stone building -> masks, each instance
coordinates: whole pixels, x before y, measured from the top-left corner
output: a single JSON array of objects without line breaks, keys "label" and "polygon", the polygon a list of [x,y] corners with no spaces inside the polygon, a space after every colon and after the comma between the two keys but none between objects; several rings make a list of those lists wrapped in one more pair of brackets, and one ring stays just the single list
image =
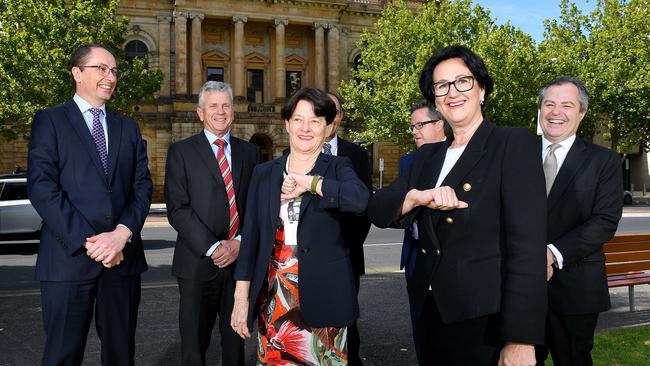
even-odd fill
[{"label": "stone building", "polygon": [[[299,87],[312,86],[337,93],[339,81],[350,77],[350,72],[360,60],[360,51],[356,44],[365,29],[371,29],[387,0],[167,0],[121,0],[118,15],[130,18],[130,27],[124,46],[126,58],[146,57],[150,67],[162,70],[165,76],[154,103],[134,106],[147,146],[154,186],[154,201],[162,202],[167,148],[171,143],[198,133],[203,128],[196,114],[197,93],[206,80],[224,81],[232,84],[235,97],[235,120],[232,134],[259,145],[265,160],[279,156],[288,145],[288,137],[279,114],[282,104]],[[378,150],[386,158],[384,183],[396,176],[398,157],[402,151],[389,143],[376,143],[370,147],[376,177],[378,181]],[[25,140],[3,143],[0,167],[5,173],[17,165],[25,166],[27,152]],[[345,136],[355,124],[347,120],[340,131]],[[410,5],[417,6],[418,1],[412,1]]]}]

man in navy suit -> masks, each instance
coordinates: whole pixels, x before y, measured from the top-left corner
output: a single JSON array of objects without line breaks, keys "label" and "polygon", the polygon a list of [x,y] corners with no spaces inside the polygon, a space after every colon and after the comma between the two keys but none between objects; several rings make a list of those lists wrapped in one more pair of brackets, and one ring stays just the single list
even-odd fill
[{"label": "man in navy suit", "polygon": [[[337,113],[331,125],[331,131],[323,147],[323,153],[338,156],[345,156],[351,160],[354,171],[371,193],[372,191],[372,173],[366,149],[354,143],[341,138],[337,135],[337,131],[340,126],[344,116],[341,98],[337,94],[329,93],[328,94],[337,107]],[[370,223],[365,214],[361,215],[343,214],[347,217],[343,222],[342,230],[344,239],[347,243],[353,268],[356,287],[358,293],[360,282],[360,278],[365,272],[363,245],[370,229]],[[360,339],[356,320],[348,329],[348,361],[350,366],[362,365],[362,361],[359,355]]]},{"label": "man in navy suit", "polygon": [[549,351],[556,366],[571,365],[575,366],[592,365],[591,350],[599,313],[610,308],[603,244],[614,236],[622,213],[621,193],[623,189],[620,157],[614,152],[575,136],[588,107],[588,96],[586,87],[581,81],[573,77],[562,76],[551,81],[542,90],[539,97],[540,113],[540,123],[543,133],[541,150],[547,189],[547,244],[548,309],[546,323],[546,345],[537,347],[537,363],[543,365]]},{"label": "man in navy suit", "polygon": [[[414,103],[411,107],[411,121],[409,129],[413,136],[417,148],[427,143],[434,143],[446,140],[445,134],[444,119],[436,109],[434,104],[426,100],[422,100]],[[407,280],[411,278],[417,254],[417,241],[418,237],[417,228],[417,222],[410,227],[405,229],[400,264],[400,269],[404,269]],[[401,157],[399,163],[399,171],[400,175],[406,172],[413,159],[414,152]],[[412,303],[410,306],[412,326],[414,341],[416,347],[416,353],[419,355],[417,336],[417,331],[415,317],[415,309]]]},{"label": "man in navy suit", "polygon": [[28,190],[30,200],[43,220],[43,225],[36,266],[36,278],[41,281],[42,310],[46,338],[43,359],[43,365],[78,365],[82,363],[87,336],[94,312],[96,327],[102,345],[101,360],[103,365],[134,365],[135,333],[140,295],[141,273],[147,269],[140,233],[150,206],[152,188],[145,145],[136,122],[106,108],[116,86],[118,74],[116,60],[110,48],[97,44],[83,44],[71,55],[71,70],[76,90],[74,97],[66,103],[37,112],[34,118],[29,145]]}]

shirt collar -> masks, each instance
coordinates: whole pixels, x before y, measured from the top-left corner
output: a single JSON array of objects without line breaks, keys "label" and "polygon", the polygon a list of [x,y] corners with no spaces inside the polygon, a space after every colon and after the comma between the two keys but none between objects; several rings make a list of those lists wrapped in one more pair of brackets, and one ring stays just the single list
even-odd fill
[{"label": "shirt collar", "polygon": [[[73,99],[82,113],[85,113],[90,109],[95,107],[75,93]],[[104,117],[106,114],[106,106],[107,105],[103,104],[98,109],[102,110]]]},{"label": "shirt collar", "polygon": [[[208,140],[210,144],[213,144],[215,140],[219,138],[216,135],[204,128],[204,134]],[[226,134],[221,137],[227,144],[228,145],[230,145],[230,133],[229,130]]]},{"label": "shirt collar", "polygon": [[[559,143],[564,149],[569,150],[574,142],[576,138],[575,134],[560,142]],[[542,137],[542,147],[543,147],[542,151],[546,151],[552,143],[543,136]]]},{"label": "shirt collar", "polygon": [[326,143],[328,143],[330,144],[332,152],[333,151],[337,151],[338,143],[338,135],[334,135],[334,136],[331,140]]}]

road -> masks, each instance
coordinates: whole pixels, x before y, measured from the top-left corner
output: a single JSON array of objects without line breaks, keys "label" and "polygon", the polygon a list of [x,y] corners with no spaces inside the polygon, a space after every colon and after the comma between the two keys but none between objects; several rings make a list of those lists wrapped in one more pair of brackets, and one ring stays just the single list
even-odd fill
[{"label": "road", "polygon": [[[365,244],[366,269],[367,275],[363,277],[359,299],[362,313],[359,323],[362,340],[361,354],[366,360],[366,365],[415,365],[403,273],[398,272],[402,235],[402,230],[383,230],[373,227]],[[169,274],[176,233],[161,216],[151,216],[143,230],[147,258],[150,268],[143,276],[143,288],[136,342],[136,365],[177,365],[180,346],[177,323],[178,295],[175,279]],[[42,325],[38,283],[33,279],[36,245],[6,245],[0,245],[0,366],[39,364],[44,340]],[[637,312],[631,316],[626,315],[627,303],[626,289],[612,290],[613,309],[601,317],[606,320],[613,317],[622,318],[626,325],[650,321],[650,300],[647,291],[637,289]],[[642,207],[627,208],[619,227],[619,233],[633,233],[650,232],[650,209]],[[99,365],[99,340],[91,329],[84,365]],[[216,332],[208,356],[208,365],[220,365],[218,336]],[[247,342],[247,364],[254,364],[255,342]],[[608,322],[604,322],[599,327],[607,326]]]}]

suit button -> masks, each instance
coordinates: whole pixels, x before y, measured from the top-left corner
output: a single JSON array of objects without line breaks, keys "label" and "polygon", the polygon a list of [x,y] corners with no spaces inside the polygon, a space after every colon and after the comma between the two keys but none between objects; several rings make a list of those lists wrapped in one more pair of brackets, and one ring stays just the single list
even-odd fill
[{"label": "suit button", "polygon": [[441,253],[440,249],[436,249],[436,252],[435,252],[438,257],[439,255],[440,257]]},{"label": "suit button", "polygon": [[467,183],[466,182],[463,186],[463,190],[467,192],[469,192],[472,188],[471,184]]},{"label": "suit button", "polygon": [[452,219],[454,218],[448,217],[445,219],[446,223],[451,224],[453,224],[454,220]]},{"label": "suit button", "polygon": [[422,248],[421,250],[422,254],[427,254],[427,253],[426,249]]}]

